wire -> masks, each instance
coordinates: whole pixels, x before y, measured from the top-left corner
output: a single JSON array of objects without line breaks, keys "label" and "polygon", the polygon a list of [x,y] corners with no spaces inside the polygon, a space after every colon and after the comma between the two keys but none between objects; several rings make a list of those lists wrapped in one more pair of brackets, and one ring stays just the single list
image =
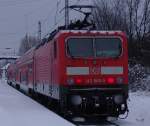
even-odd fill
[{"label": "wire", "polygon": [[[55,19],[55,24],[49,28],[51,29],[47,32],[47,34],[43,36],[46,37],[49,33],[50,32],[64,19],[65,19],[65,15],[63,15],[60,19],[56,21],[56,17],[57,17],[59,5],[61,1],[62,0],[58,0],[60,1],[57,1],[57,6],[56,4],[57,7]],[[76,0],[78,1],[74,4],[78,4],[80,1],[81,0]],[[60,14],[61,12],[62,11],[59,12]]]},{"label": "wire", "polygon": [[[56,22],[56,17],[58,13],[58,11],[59,5],[60,5],[62,0],[57,0],[56,6],[54,6],[54,7],[50,9],[49,13],[53,13],[51,12],[56,8],[57,8],[56,11],[55,22],[53,26],[51,26],[49,31],[48,32],[48,33],[45,33],[47,34],[43,36],[47,36],[50,31],[51,31],[55,28],[58,23],[59,25],[59,23],[63,18],[64,20],[64,15],[57,21]],[[45,24],[47,20],[48,22],[48,18],[50,17],[50,14],[48,14],[45,19],[42,19],[41,22],[43,26],[44,24],[47,25]],[[33,34],[37,34],[37,31],[36,31],[34,32],[33,33]],[[37,22],[32,25],[32,26],[37,24]]]},{"label": "wire", "polygon": [[57,1],[57,7],[55,17],[55,24],[56,24],[58,12],[58,9],[61,2],[61,0]]},{"label": "wire", "polygon": [[[19,31],[18,33],[0,33],[0,35],[2,35],[3,37],[9,37],[12,36],[12,37],[18,35],[18,33],[20,33]],[[42,7],[41,6],[31,11],[24,15],[27,15],[28,16],[28,15],[31,15],[34,11]],[[15,3],[15,4],[12,4],[10,5],[10,2],[9,5],[7,5],[7,6],[15,6],[19,4],[22,4],[25,3],[25,1],[24,2],[22,1],[23,3]],[[46,16],[46,18],[42,20],[43,25],[48,19],[49,18],[49,13],[48,16]],[[50,14],[52,12],[52,10],[54,10],[56,8],[56,6],[53,7],[53,8],[50,9]],[[32,34],[36,35],[37,34],[37,31],[35,31],[31,33]],[[44,5],[46,4],[47,5],[47,3],[49,3],[50,1],[46,2]],[[61,0],[59,0],[57,4],[61,2]],[[62,20],[62,18],[61,19],[59,19],[59,21],[56,24],[58,24],[59,21]],[[52,26],[51,28],[54,28],[56,25]],[[18,2],[17,0],[12,2]],[[34,24],[32,24],[32,26],[35,25],[35,23]],[[5,2],[5,5],[8,1]],[[39,2],[40,0],[39,1],[36,1],[36,2]],[[0,1],[0,3],[3,1]],[[32,1],[32,2],[35,2],[35,1]],[[52,29],[50,29],[52,31]],[[31,3],[31,1],[30,2]],[[27,1],[26,1],[27,2]],[[29,1],[28,1],[29,2]],[[43,5],[42,5],[43,6]],[[6,7],[6,6],[5,6]],[[36,22],[37,23],[37,22]],[[29,33],[30,33],[30,32]]]},{"label": "wire", "polygon": [[49,29],[44,36],[45,38],[48,34],[49,36],[49,33],[53,31],[56,26],[65,18],[64,14],[56,23],[56,24],[50,27],[50,31]]},{"label": "wire", "polygon": [[[45,23],[47,21],[50,16],[49,15],[51,14],[48,14],[45,19],[44,19],[40,22]],[[51,11],[53,10],[57,7],[59,6],[57,2],[56,6],[55,6],[49,10],[49,13],[53,12]]]},{"label": "wire", "polygon": [[[42,25],[46,25],[45,22],[46,24],[46,20],[47,22],[49,18],[51,13],[52,13],[55,8],[56,8],[57,4],[56,3],[56,7],[55,5],[54,7],[50,9],[48,14],[45,18],[41,20]],[[37,22],[36,22],[31,25],[34,26],[38,24]],[[37,34],[37,31],[33,31],[35,32],[32,32],[32,34]],[[61,2],[61,0],[58,1]]]},{"label": "wire", "polygon": [[59,24],[61,20],[62,21],[64,18],[65,20],[65,15],[64,15],[56,22],[55,26]]}]

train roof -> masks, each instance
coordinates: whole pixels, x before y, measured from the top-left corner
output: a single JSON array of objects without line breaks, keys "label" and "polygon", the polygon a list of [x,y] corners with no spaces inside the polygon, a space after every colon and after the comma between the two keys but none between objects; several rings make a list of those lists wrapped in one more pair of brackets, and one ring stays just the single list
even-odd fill
[{"label": "train roof", "polygon": [[42,42],[38,45],[37,46],[32,48],[29,50],[21,57],[16,60],[16,63],[19,64],[22,62],[26,61],[27,59],[30,60],[33,58],[33,54],[35,50],[36,50],[42,46],[49,42],[54,38],[57,36],[59,36],[61,34],[66,34],[64,33],[68,34],[66,33],[71,34],[71,33],[74,34],[85,34],[89,33],[94,34],[114,35],[116,34],[119,35],[125,35],[124,32],[118,30],[114,31],[115,30],[110,31],[94,30],[55,30],[49,34],[48,38],[46,38],[42,39]]},{"label": "train roof", "polygon": [[33,56],[35,48],[36,47],[33,47],[29,50],[22,56],[16,60],[16,64],[19,64],[25,62],[26,61],[30,62],[28,61],[32,61]]},{"label": "train roof", "polygon": [[102,30],[104,31],[100,30],[61,30],[58,32],[63,33],[101,33],[106,34],[107,33],[112,34],[119,33],[117,34],[122,34],[123,32],[124,31],[115,30],[117,31],[111,30],[113,31],[109,30],[104,30],[106,31]]},{"label": "train roof", "polygon": [[122,31],[116,30],[105,30],[107,31],[101,30],[67,30],[61,29],[57,29],[55,30],[49,34],[48,33],[48,37],[47,38],[43,38],[41,43],[34,48],[37,49],[42,46],[46,43],[50,42],[50,41],[58,35],[59,36],[61,34],[67,33],[66,34],[68,33],[69,35],[69,33],[76,34],[84,34],[88,33],[95,34],[113,35],[117,34],[120,35],[124,35],[126,34]]}]

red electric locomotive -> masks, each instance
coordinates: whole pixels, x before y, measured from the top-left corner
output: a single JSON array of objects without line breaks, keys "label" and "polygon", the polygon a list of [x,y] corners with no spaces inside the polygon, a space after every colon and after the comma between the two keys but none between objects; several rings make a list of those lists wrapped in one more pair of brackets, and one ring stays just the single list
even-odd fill
[{"label": "red electric locomotive", "polygon": [[[55,100],[58,104],[61,109],[64,113],[72,113],[84,116],[90,116],[94,115],[103,116],[113,116],[117,117],[121,114],[123,114],[127,111],[128,85],[128,60],[127,41],[126,37],[124,33],[120,31],[99,31],[77,30],[60,30],[48,41],[34,48],[29,51],[22,57],[16,61],[15,75],[16,85],[28,93],[36,93],[46,97],[50,100]],[[10,72],[12,67],[9,67],[7,76],[11,76]],[[12,79],[9,78],[9,83]]]}]

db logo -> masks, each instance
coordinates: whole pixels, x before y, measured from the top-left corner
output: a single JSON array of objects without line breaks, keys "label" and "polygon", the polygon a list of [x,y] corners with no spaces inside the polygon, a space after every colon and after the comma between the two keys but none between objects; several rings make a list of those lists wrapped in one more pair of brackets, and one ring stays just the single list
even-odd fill
[{"label": "db logo", "polygon": [[90,74],[94,74],[95,75],[100,74],[100,68],[96,67],[91,67],[90,70]]}]

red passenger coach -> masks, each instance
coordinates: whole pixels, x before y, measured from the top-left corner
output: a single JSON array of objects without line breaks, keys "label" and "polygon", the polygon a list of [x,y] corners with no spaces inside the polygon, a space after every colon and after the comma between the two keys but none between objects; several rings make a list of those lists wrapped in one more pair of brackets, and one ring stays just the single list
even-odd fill
[{"label": "red passenger coach", "polygon": [[19,58],[16,62],[17,69],[16,72],[16,86],[23,90],[25,92],[30,92],[31,89],[33,89],[34,73],[34,69],[33,67],[34,67],[33,63],[34,63],[33,59],[34,53],[35,48],[30,49],[24,56],[23,56]]},{"label": "red passenger coach", "polygon": [[7,75],[8,83],[12,84],[10,85],[14,84],[14,86],[16,82],[15,79],[15,74],[16,76],[15,71],[16,65],[14,64],[10,64],[8,67]]},{"label": "red passenger coach", "polygon": [[[126,37],[124,33],[120,31],[99,31],[77,30],[60,30],[52,37],[50,37],[48,41],[34,48],[29,51],[22,57],[16,61],[16,83],[19,87],[27,92],[40,94],[46,97],[50,100],[54,100],[57,101],[59,106],[64,113],[71,113],[86,116],[98,115],[101,116],[113,116],[117,117],[121,114],[123,114],[127,111],[128,85],[128,60],[127,41]],[[12,69],[8,69],[9,72]]]}]

